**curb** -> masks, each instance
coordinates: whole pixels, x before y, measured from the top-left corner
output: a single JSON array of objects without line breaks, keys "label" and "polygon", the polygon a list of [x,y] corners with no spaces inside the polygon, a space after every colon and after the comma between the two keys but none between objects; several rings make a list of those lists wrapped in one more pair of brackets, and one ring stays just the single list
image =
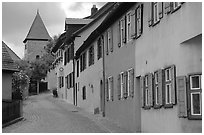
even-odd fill
[{"label": "curb", "polygon": [[13,124],[18,122],[24,119],[24,117],[20,117],[18,118],[17,118],[2,125],[2,128],[6,127]]}]

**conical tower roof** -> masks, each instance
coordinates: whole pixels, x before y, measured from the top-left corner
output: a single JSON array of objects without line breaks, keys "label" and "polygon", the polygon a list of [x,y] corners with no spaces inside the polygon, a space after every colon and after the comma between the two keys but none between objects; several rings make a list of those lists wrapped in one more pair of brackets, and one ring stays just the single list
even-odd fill
[{"label": "conical tower roof", "polygon": [[23,40],[24,44],[27,40],[47,40],[51,38],[49,35],[49,34],[42,20],[38,11],[37,10],[37,14],[34,20],[28,33],[24,41]]}]

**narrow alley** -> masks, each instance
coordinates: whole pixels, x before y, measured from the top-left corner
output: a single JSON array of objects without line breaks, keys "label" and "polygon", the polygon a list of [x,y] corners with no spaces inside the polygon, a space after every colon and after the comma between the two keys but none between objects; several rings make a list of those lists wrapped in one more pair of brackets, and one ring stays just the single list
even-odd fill
[{"label": "narrow alley", "polygon": [[21,121],[9,126],[2,129],[3,134],[4,133],[59,133],[108,133],[113,132],[111,133],[127,132],[129,132],[121,128],[114,123],[98,115],[94,115],[86,112],[81,109],[80,108],[67,103],[63,100],[57,98],[53,98],[51,93],[44,93],[44,94],[32,96],[25,100],[23,104],[23,111],[24,119]]}]

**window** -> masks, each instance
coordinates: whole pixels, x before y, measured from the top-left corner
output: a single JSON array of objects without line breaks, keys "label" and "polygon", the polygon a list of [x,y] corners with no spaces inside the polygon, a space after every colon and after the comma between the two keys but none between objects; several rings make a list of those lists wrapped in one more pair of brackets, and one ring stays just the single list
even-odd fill
[{"label": "window", "polygon": [[175,66],[172,66],[165,69],[165,92],[164,90],[165,101],[164,105],[166,108],[169,107],[173,107],[173,104],[176,104],[175,93]]},{"label": "window", "polygon": [[163,18],[163,2],[151,2],[149,6],[151,7],[149,7],[148,22],[149,26],[153,26],[157,24],[158,22],[159,24],[160,19]]},{"label": "window", "polygon": [[201,78],[201,74],[191,74],[193,75],[189,75],[190,84],[190,88],[188,92],[190,112],[189,110],[189,119],[201,119],[202,117],[202,93]]},{"label": "window", "polygon": [[178,10],[184,2],[165,2],[165,13],[167,14],[172,13]]},{"label": "window", "polygon": [[125,44],[123,43],[126,43],[126,28],[125,30],[126,26],[125,28],[126,24],[125,23],[126,21],[124,16],[120,21],[119,25],[120,23],[120,43],[121,43],[120,47],[121,47]]},{"label": "window", "polygon": [[89,49],[89,66],[93,65],[94,63],[94,46],[92,45]]},{"label": "window", "polygon": [[126,20],[127,24],[127,29],[126,27],[127,31],[127,40],[128,42],[131,38],[131,12],[130,12],[128,13],[127,14]]},{"label": "window", "polygon": [[120,75],[120,83],[121,93],[120,91],[121,95],[121,99],[123,99],[124,95],[124,72],[121,72]]},{"label": "window", "polygon": [[86,100],[86,89],[85,85],[82,89],[82,99],[85,100]]},{"label": "window", "polygon": [[64,86],[64,79],[63,81],[64,77],[62,76],[58,77],[59,82],[58,80],[59,84],[59,88],[65,87]]},{"label": "window", "polygon": [[127,96],[129,97],[133,97],[134,95],[134,68],[133,70],[132,68],[128,70],[127,75]]},{"label": "window", "polygon": [[67,50],[65,50],[64,55],[64,65],[68,64],[67,63]]},{"label": "window", "polygon": [[158,2],[153,2],[153,22],[154,24],[158,22],[159,21],[159,17],[158,6]]},{"label": "window", "polygon": [[84,52],[80,57],[80,70],[81,72],[85,70],[86,68],[86,52]]},{"label": "window", "polygon": [[159,88],[158,83],[159,77],[158,72],[155,72],[155,76],[154,74],[155,80],[154,78],[155,84],[155,105],[158,105],[159,103]]},{"label": "window", "polygon": [[79,77],[79,60],[77,60],[77,77]]},{"label": "window", "polygon": [[173,10],[177,10],[181,5],[180,2],[172,2],[173,6]]},{"label": "window", "polygon": [[102,52],[103,40],[103,36],[99,37],[99,39],[97,41],[97,46],[98,46],[97,51],[98,53],[97,52],[98,56],[97,54],[98,58],[98,61],[102,56]]},{"label": "window", "polygon": [[141,5],[139,5],[136,10],[136,28],[135,26],[136,30],[136,37],[138,37],[142,34],[143,28],[142,24],[143,26],[143,4]]},{"label": "window", "polygon": [[107,83],[108,86],[106,87],[108,88],[107,91],[107,101],[111,101],[112,100],[113,102],[113,94],[114,90],[113,85],[113,77],[112,76],[108,78]]},{"label": "window", "polygon": [[152,99],[153,93],[153,75],[154,74],[150,73],[146,75],[141,77],[140,80],[141,98],[142,96],[142,107],[145,109],[150,109],[151,107],[152,105],[153,107],[153,97]]}]

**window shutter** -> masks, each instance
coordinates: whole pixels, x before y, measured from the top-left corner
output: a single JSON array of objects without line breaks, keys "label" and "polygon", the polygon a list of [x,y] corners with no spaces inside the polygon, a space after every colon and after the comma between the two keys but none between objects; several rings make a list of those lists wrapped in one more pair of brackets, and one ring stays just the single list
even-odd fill
[{"label": "window shutter", "polygon": [[131,86],[130,89],[131,87],[130,92],[130,96],[133,97],[134,97],[134,69],[132,69],[130,75],[130,79],[131,81],[130,86]]},{"label": "window shutter", "polygon": [[131,13],[131,38],[134,39],[135,38],[136,30],[136,10],[132,10]]},{"label": "window shutter", "polygon": [[110,51],[113,52],[113,28],[111,28],[110,31],[110,41],[111,39],[110,44]]},{"label": "window shutter", "polygon": [[113,77],[111,77],[111,96],[112,102],[114,99],[114,88]]},{"label": "window shutter", "polygon": [[144,77],[142,77],[144,76],[140,77],[140,90],[141,104],[142,109],[144,106],[144,102],[145,104],[144,99],[144,95],[145,97],[144,92]]},{"label": "window shutter", "polygon": [[119,73],[117,80],[118,78],[118,100],[122,99],[121,98],[121,84],[120,79],[120,75]]},{"label": "window shutter", "polygon": [[176,78],[177,89],[178,95],[178,99],[177,97],[178,101],[178,115],[180,118],[184,118],[187,117],[187,107],[186,92],[186,77],[184,76],[180,76]]},{"label": "window shutter", "polygon": [[106,79],[106,87],[105,85],[106,90],[107,102],[109,99],[109,92],[108,83],[108,79]]},{"label": "window shutter", "polygon": [[148,89],[149,95],[148,93],[149,99],[149,105],[152,106],[153,106],[153,75],[154,74],[150,73],[148,75],[148,87],[149,91]]},{"label": "window shutter", "polygon": [[93,49],[92,50],[92,62],[94,65],[95,53],[94,55],[95,50],[94,49],[94,45],[92,45]]},{"label": "window shutter", "polygon": [[159,17],[160,19],[163,18],[163,2],[158,2],[159,6]]},{"label": "window shutter", "polygon": [[148,21],[149,27],[152,26],[153,22],[153,15],[152,10],[153,12],[152,7],[152,2],[151,2],[147,5],[149,6],[148,9],[149,10],[148,13]]},{"label": "window shutter", "polygon": [[109,48],[108,41],[109,43],[108,38],[108,30],[106,33],[106,52],[107,56],[109,52]]},{"label": "window shutter", "polygon": [[170,8],[171,2],[165,2],[165,14],[167,14],[171,12],[171,6]]},{"label": "window shutter", "polygon": [[175,77],[176,79],[176,70],[174,64],[171,68],[171,78],[172,76],[171,80],[172,78],[171,83],[171,88],[172,86],[171,95],[171,100],[174,105],[176,104],[176,87],[175,86],[176,82],[175,84],[176,80]]},{"label": "window shutter", "polygon": [[141,12],[140,17],[141,18],[140,31],[140,36],[143,32],[143,4],[141,4],[141,10],[140,8]]},{"label": "window shutter", "polygon": [[163,96],[164,85],[164,81],[163,83],[164,76],[163,78],[164,74],[164,70],[163,69],[159,69],[158,72],[158,92],[159,98],[158,96],[159,100],[159,105],[163,105],[163,100],[164,94]]},{"label": "window shutter", "polygon": [[66,51],[65,49],[64,58],[64,65],[66,65]]},{"label": "window shutter", "polygon": [[123,82],[123,86],[124,94],[123,92],[124,98],[127,98],[127,71],[125,71],[124,74]]},{"label": "window shutter", "polygon": [[120,24],[121,26],[120,21],[119,19],[118,26],[118,45],[119,49],[121,46],[121,29]]},{"label": "window shutter", "polygon": [[126,27],[127,23],[126,16],[124,16],[123,19],[122,23],[123,21],[123,43],[126,43],[126,38],[127,26]]}]

